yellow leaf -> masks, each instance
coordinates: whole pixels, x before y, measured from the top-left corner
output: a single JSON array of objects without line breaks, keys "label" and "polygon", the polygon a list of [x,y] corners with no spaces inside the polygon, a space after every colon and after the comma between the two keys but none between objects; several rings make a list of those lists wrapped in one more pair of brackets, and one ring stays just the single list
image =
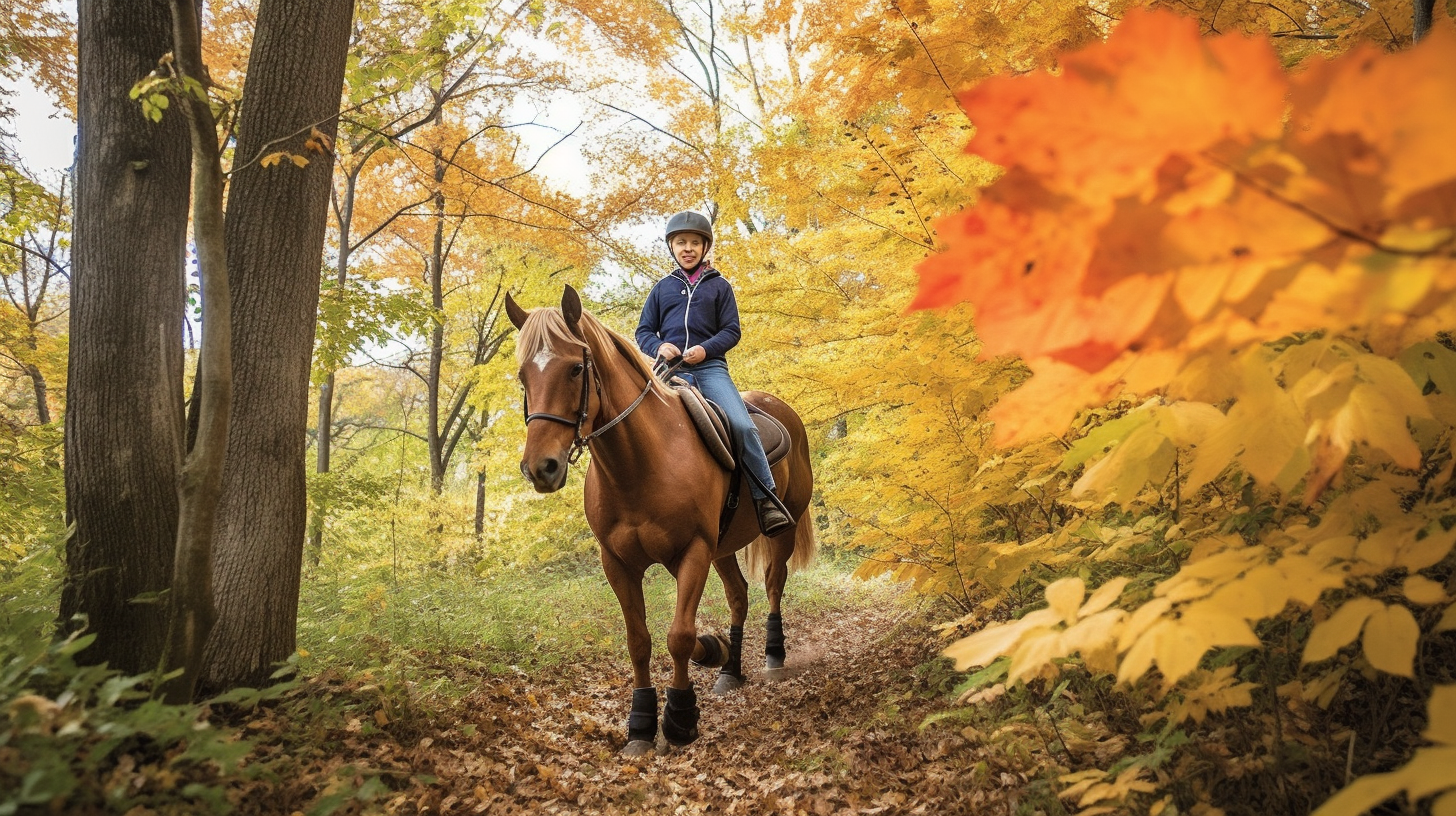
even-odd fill
[{"label": "yellow leaf", "polygon": [[1444,795],[1435,801],[1432,807],[1431,812],[1432,816],[1456,816],[1456,792],[1452,792]]},{"label": "yellow leaf", "polygon": [[1071,623],[1076,620],[1078,611],[1082,604],[1085,594],[1085,584],[1080,577],[1069,577],[1057,580],[1046,587],[1045,594],[1049,605],[1059,616],[1064,622]]},{"label": "yellow leaf", "polygon": [[1456,767],[1456,746],[1443,745],[1418,749],[1410,762],[1398,772],[1404,774],[1407,793],[1412,800],[1419,800],[1439,791],[1456,788],[1456,780],[1450,770]]},{"label": "yellow leaf", "polygon": [[263,156],[259,161],[260,166],[265,167],[270,167],[278,164],[286,154],[282,152],[276,152]]},{"label": "yellow leaf", "polygon": [[1260,619],[1271,616],[1282,610],[1288,600],[1289,590],[1283,571],[1269,565],[1261,565],[1220,588],[1210,596],[1209,601],[1223,609],[1236,611],[1246,619]]},{"label": "yellow leaf", "polygon": [[301,155],[294,154],[289,156],[294,165],[300,168],[304,167],[310,162],[307,158]]},{"label": "yellow leaf", "polygon": [[1358,597],[1347,602],[1329,618],[1317,624],[1312,631],[1306,645],[1302,662],[1306,664],[1320,661],[1329,658],[1358,637],[1367,620],[1374,612],[1383,609],[1383,603],[1367,597]]},{"label": "yellow leaf", "polygon": [[[1171,686],[1197,668],[1198,664],[1203,656],[1213,644],[1205,632],[1195,626],[1184,625],[1181,621],[1159,633],[1155,651],[1158,666],[1163,675],[1165,685]],[[1147,637],[1151,637],[1154,632],[1150,632]]]},{"label": "yellow leaf", "polygon": [[1394,564],[1414,571],[1432,566],[1444,559],[1456,543],[1456,526],[1450,531],[1443,531],[1438,523],[1423,530],[1425,536],[1419,534],[1405,541],[1394,556]]},{"label": "yellow leaf", "polygon": [[1122,610],[1114,609],[1104,611],[1081,620],[1064,632],[1062,640],[1063,646],[1067,653],[1080,652],[1084,655],[1101,647],[1113,645],[1115,629],[1127,615]]},{"label": "yellow leaf", "polygon": [[1118,652],[1126,651],[1132,647],[1135,641],[1161,618],[1172,606],[1171,602],[1165,598],[1155,598],[1137,609],[1129,618],[1127,623],[1119,635]]},{"label": "yellow leaf", "polygon": [[1183,626],[1193,628],[1212,646],[1260,646],[1261,642],[1243,617],[1244,610],[1232,611],[1211,601],[1194,603],[1182,612],[1180,622]]},{"label": "yellow leaf", "polygon": [[[1009,623],[990,626],[952,644],[945,649],[944,654],[955,662],[957,671],[964,671],[970,667],[988,665],[997,658],[1012,652],[1023,637],[1031,630],[1056,621],[1056,614],[1050,610],[1038,610],[1023,618]],[[1047,613],[1038,619],[1037,612]],[[1047,621],[1048,616],[1054,620]]]},{"label": "yellow leaf", "polygon": [[1413,665],[1420,632],[1419,627],[1410,611],[1402,605],[1390,605],[1372,613],[1365,625],[1363,640],[1364,652],[1371,665],[1382,671],[1406,677],[1413,677]]},{"label": "yellow leaf", "polygon": [[[1329,570],[1316,558],[1295,554],[1291,554],[1280,559],[1274,566],[1284,578],[1282,588],[1289,593],[1291,599],[1307,607],[1315,603],[1324,590],[1340,588],[1345,584],[1344,572]],[[1354,539],[1349,537],[1349,542],[1353,545]]]},{"label": "yellow leaf", "polygon": [[1036,677],[1056,658],[1066,656],[1062,646],[1060,633],[1051,629],[1039,628],[1028,633],[1022,640],[1013,654],[1006,681],[1013,684],[1018,681]]},{"label": "yellow leaf", "polygon": [[1402,586],[1402,592],[1412,602],[1421,605],[1431,605],[1444,602],[1447,598],[1444,586],[1440,583],[1421,575],[1411,575],[1406,578]]},{"label": "yellow leaf", "polygon": [[1159,645],[1163,637],[1169,634],[1176,627],[1172,621],[1160,620],[1132,644],[1119,667],[1117,677],[1118,682],[1131,684],[1146,674],[1153,664]]},{"label": "yellow leaf", "polygon": [[1456,747],[1456,684],[1435,686],[1428,700],[1428,726],[1421,736],[1433,742]]},{"label": "yellow leaf", "polygon": [[1445,611],[1441,619],[1435,627],[1435,631],[1442,632],[1456,630],[1456,605],[1451,605]]},{"label": "yellow leaf", "polygon": [[1086,618],[1105,609],[1117,600],[1130,580],[1125,577],[1119,577],[1102,584],[1089,598],[1076,615],[1080,618]]}]

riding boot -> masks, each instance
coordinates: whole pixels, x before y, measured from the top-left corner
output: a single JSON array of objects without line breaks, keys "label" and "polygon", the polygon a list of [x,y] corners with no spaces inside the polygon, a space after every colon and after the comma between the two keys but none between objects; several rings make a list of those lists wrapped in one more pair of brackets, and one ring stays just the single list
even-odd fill
[{"label": "riding boot", "polygon": [[755,498],[754,503],[760,530],[765,537],[772,537],[794,526],[795,522],[786,515],[771,498]]}]

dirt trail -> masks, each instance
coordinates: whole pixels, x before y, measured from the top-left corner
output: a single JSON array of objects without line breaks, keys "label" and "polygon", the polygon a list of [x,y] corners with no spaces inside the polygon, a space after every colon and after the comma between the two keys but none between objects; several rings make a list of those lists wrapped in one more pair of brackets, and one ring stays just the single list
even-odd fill
[{"label": "dirt trail", "polygon": [[[769,683],[757,678],[733,695],[717,698],[710,693],[716,670],[693,669],[702,715],[699,741],[669,754],[627,761],[620,757],[629,698],[627,660],[603,660],[545,677],[491,677],[450,711],[434,711],[411,728],[395,723],[366,737],[358,733],[338,735],[353,756],[335,757],[334,770],[349,762],[379,775],[390,787],[363,812],[466,814],[558,813],[581,814],[674,813],[937,814],[1010,812],[1026,779],[961,734],[959,724],[917,728],[927,715],[944,708],[948,674],[919,669],[936,653],[929,624],[905,609],[847,607],[815,618],[785,618],[793,677]],[[271,791],[264,812],[308,811],[322,788],[301,779],[287,791]],[[745,667],[761,665],[763,614],[751,615],[745,645]],[[655,678],[669,676],[666,657],[654,656]]]}]

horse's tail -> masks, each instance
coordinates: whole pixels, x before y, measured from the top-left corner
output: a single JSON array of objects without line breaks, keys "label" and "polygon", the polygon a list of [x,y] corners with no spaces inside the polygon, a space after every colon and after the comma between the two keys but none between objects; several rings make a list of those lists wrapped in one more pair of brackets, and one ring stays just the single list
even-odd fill
[{"label": "horse's tail", "polygon": [[[804,512],[797,521],[795,530],[794,547],[787,566],[790,573],[806,568],[813,562],[817,548],[817,543],[812,515],[812,506],[805,508]],[[745,551],[746,573],[749,578],[762,581],[766,578],[768,566],[774,555],[774,549],[771,540],[761,535],[751,542]]]}]

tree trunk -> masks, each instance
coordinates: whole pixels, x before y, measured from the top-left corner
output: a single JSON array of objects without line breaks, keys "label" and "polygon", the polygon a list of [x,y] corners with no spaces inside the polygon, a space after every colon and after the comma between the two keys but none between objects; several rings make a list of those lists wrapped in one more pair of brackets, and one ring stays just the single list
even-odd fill
[{"label": "tree trunk", "polygon": [[134,674],[155,669],[166,637],[166,609],[154,596],[168,587],[173,570],[178,504],[177,481],[183,453],[182,336],[189,170],[186,124],[181,115],[164,116],[160,124],[147,121],[127,92],[173,47],[168,0],[94,0],[78,4],[79,124],[70,324],[70,349],[65,426],[67,515],[76,528],[66,547],[66,575],[59,609],[63,627],[82,614],[98,639],[80,657]]},{"label": "tree trunk", "polygon": [[443,285],[445,198],[439,187],[443,182],[446,167],[441,149],[437,147],[435,151],[435,178],[437,189],[435,196],[435,230],[430,264],[431,270],[431,300],[433,311],[427,392],[427,446],[429,450],[432,492],[437,496],[442,492],[445,472],[444,443],[440,425],[440,403],[441,373],[444,349],[443,298]]},{"label": "tree trunk", "polygon": [[[48,387],[43,374],[38,367],[33,364],[26,364],[25,369],[32,382],[38,422],[43,425],[50,423],[52,418],[48,406]],[[34,347],[35,342],[32,337],[30,346]]]},{"label": "tree trunk", "polygon": [[192,181],[193,228],[203,310],[198,372],[193,391],[199,405],[195,441],[188,453],[179,478],[179,514],[173,577],[170,584],[168,641],[160,666],[164,673],[182,670],[163,685],[166,702],[177,704],[190,703],[200,677],[204,647],[216,618],[212,580],[214,531],[228,436],[232,375],[230,341],[231,311],[223,212],[224,180],[220,161],[216,123],[205,93],[207,73],[202,61],[200,20],[193,0],[172,0],[176,72],[184,83],[195,82],[197,97],[186,84],[178,104],[188,121],[193,162]]},{"label": "tree trunk", "polygon": [[484,523],[484,507],[486,495],[486,474],[483,469],[477,472],[474,523],[474,538],[478,543],[483,539]]},{"label": "tree trunk", "polygon": [[[263,0],[259,7],[238,131],[236,172],[229,193],[227,213],[228,258],[237,320],[233,325],[234,400],[215,555],[218,619],[206,651],[204,684],[210,689],[262,683],[295,649],[298,595],[306,521],[305,442],[310,369],[332,167],[328,154],[310,153],[303,145],[311,126],[333,138],[352,18],[351,0],[321,0],[311,3]],[[260,153],[277,150],[308,156],[310,164],[300,169],[287,160],[266,169],[252,162]]]},{"label": "tree trunk", "polygon": [[1419,43],[1429,32],[1433,22],[1434,0],[1414,0],[1413,33],[1413,43]]}]

